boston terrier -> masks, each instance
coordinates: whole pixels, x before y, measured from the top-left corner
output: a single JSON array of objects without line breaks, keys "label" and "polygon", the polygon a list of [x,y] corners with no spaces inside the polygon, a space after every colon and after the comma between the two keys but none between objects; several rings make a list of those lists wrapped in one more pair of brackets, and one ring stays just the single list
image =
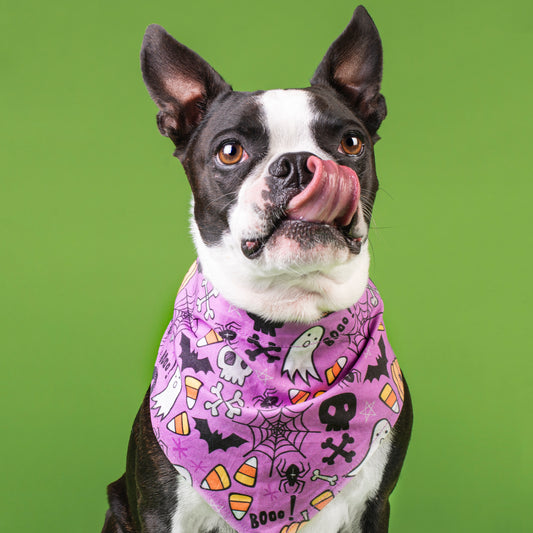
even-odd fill
[{"label": "boston terrier", "polygon": [[156,25],[147,28],[141,51],[142,74],[150,95],[158,107],[158,131],[171,139],[192,188],[191,228],[198,258],[182,280],[171,320],[159,348],[152,382],[132,428],[125,475],[108,486],[109,506],[102,532],[191,533],[388,532],[389,497],[398,480],[410,438],[413,414],[409,392],[386,334],[381,297],[369,278],[369,224],[378,186],[373,149],[387,107],[381,92],[382,48],[378,31],[366,10],[359,5],[346,29],[333,43],[313,75],[309,88],[236,93],[208,63]]}]

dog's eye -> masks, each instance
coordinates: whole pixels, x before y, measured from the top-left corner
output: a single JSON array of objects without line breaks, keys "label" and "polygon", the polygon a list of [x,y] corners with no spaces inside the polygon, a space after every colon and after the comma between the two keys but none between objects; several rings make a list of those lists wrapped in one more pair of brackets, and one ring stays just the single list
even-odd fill
[{"label": "dog's eye", "polygon": [[224,165],[234,165],[245,159],[248,157],[242,146],[237,142],[232,141],[223,144],[217,153],[217,157],[218,161]]},{"label": "dog's eye", "polygon": [[355,156],[361,155],[363,153],[364,147],[363,141],[353,134],[347,134],[342,138],[341,143],[338,150],[342,153],[343,152],[348,155]]}]

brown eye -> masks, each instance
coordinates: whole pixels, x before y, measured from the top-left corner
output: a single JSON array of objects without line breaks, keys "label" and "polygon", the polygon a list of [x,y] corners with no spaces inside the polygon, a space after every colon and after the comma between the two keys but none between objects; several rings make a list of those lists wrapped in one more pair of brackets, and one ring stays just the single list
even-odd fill
[{"label": "brown eye", "polygon": [[359,138],[352,134],[348,134],[343,137],[339,150],[343,152],[348,155],[354,156],[361,155],[363,151],[364,147],[363,142]]},{"label": "brown eye", "polygon": [[217,154],[217,157],[220,162],[225,165],[233,165],[238,163],[244,158],[245,154],[243,147],[239,143],[235,142],[227,142],[220,148]]}]

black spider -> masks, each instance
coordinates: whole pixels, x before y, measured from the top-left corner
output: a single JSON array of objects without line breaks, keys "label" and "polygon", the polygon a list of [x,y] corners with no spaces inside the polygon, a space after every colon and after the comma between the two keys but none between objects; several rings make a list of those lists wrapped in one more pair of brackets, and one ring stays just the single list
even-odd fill
[{"label": "black spider", "polygon": [[264,393],[253,398],[254,405],[260,404],[260,407],[264,409],[272,409],[281,406],[281,400],[274,394],[278,391],[274,388],[267,388]]},{"label": "black spider", "polygon": [[352,384],[355,380],[359,383],[361,380],[361,372],[358,370],[352,370],[354,371],[348,373],[341,382],[341,387],[345,385]]},{"label": "black spider", "polygon": [[241,328],[234,320],[224,325],[220,324],[216,324],[220,327],[219,334],[227,343],[231,345],[236,338],[237,334],[236,330]]},{"label": "black spider", "polygon": [[289,487],[297,486],[293,492],[298,493],[302,491],[306,482],[298,478],[303,477],[310,471],[310,467],[309,463],[306,468],[302,462],[300,462],[301,469],[295,464],[290,464],[287,468],[285,459],[283,461],[283,466],[280,471],[281,460],[276,469],[281,478],[282,478],[279,485],[279,489],[281,492],[282,487],[285,492],[289,492]]}]

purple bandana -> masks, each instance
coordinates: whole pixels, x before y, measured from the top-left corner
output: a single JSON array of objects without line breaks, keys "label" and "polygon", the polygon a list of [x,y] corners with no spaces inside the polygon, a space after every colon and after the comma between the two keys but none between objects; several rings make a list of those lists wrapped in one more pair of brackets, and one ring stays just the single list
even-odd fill
[{"label": "purple bandana", "polygon": [[203,276],[195,262],[185,277],[176,299],[173,318],[164,336],[158,353],[151,390],[151,415],[153,430],[164,453],[176,469],[227,522],[240,533],[260,528],[262,533],[284,533],[297,530],[295,524],[305,522],[329,503],[357,472],[358,467],[368,454],[372,453],[397,420],[403,404],[403,382],[398,363],[389,344],[382,321],[383,303],[374,285],[370,283],[362,297],[353,307],[330,314],[313,324],[267,322],[229,304]]}]

